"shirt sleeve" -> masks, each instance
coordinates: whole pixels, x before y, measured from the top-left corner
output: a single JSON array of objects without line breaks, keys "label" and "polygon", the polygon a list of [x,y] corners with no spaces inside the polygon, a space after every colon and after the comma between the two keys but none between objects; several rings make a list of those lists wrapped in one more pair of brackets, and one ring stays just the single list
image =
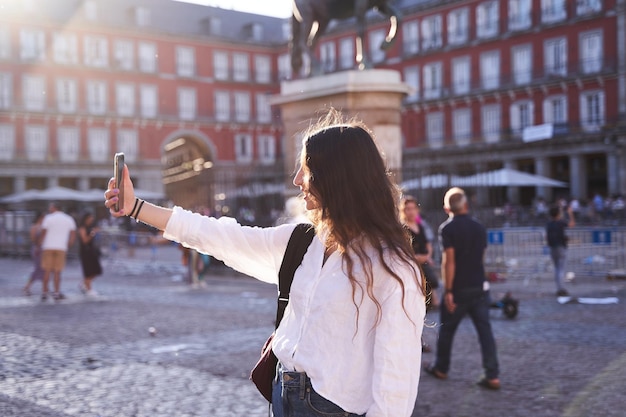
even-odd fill
[{"label": "shirt sleeve", "polygon": [[402,289],[398,286],[382,303],[382,318],[376,329],[374,351],[374,370],[372,386],[373,392],[373,405],[366,413],[367,417],[411,416],[417,395],[421,360],[421,338],[425,313],[425,299],[417,285],[408,283],[405,289],[404,302],[402,298]]},{"label": "shirt sleeve", "polygon": [[278,278],[278,273],[288,241],[296,224],[287,224],[276,227],[265,228],[242,226],[235,219],[228,217],[222,217],[218,219],[190,212],[179,207],[175,207],[165,229],[163,237],[178,242],[184,246],[215,257],[234,269],[240,272],[265,282],[277,284]]},{"label": "shirt sleeve", "polygon": [[445,225],[441,230],[441,242],[443,249],[445,249],[453,246],[453,243],[451,233],[449,233],[449,229]]}]

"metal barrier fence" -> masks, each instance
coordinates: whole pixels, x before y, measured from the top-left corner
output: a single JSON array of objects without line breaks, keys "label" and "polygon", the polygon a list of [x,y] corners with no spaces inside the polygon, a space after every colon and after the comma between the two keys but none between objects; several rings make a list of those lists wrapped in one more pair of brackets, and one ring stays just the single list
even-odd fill
[{"label": "metal barrier fence", "polygon": [[[485,264],[488,273],[495,273],[506,278],[530,280],[553,272],[553,267],[546,242],[545,229],[538,227],[531,228],[512,228],[488,229],[488,247],[486,255]],[[616,227],[595,228],[587,227],[576,227],[567,230],[568,242],[568,248],[566,270],[576,276],[593,277],[606,277],[618,270],[626,270],[626,227]]]}]

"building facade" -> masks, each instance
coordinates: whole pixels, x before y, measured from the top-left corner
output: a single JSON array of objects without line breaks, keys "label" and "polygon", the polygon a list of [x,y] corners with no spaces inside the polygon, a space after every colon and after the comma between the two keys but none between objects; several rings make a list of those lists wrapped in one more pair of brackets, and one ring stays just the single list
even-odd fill
[{"label": "building facade", "polygon": [[[286,20],[166,0],[59,0],[48,2],[0,0],[3,12],[0,16],[0,195],[58,185],[80,190],[105,187],[112,170],[112,154],[124,151],[137,188],[161,192],[177,204],[228,211],[226,207],[251,207],[265,213],[282,206],[281,185],[294,167],[283,167],[281,113],[269,105],[269,96],[279,93],[280,81],[291,77],[288,52],[289,24]],[[548,201],[560,196],[586,199],[597,193],[604,195],[626,194],[626,0],[460,0],[454,1],[397,0],[395,4],[402,12],[402,24],[395,46],[383,53],[379,48],[390,24],[374,12],[370,13],[365,46],[375,67],[397,69],[412,91],[403,104],[404,180],[440,174],[465,175],[506,167],[567,181],[569,188],[525,187],[477,187],[473,192],[479,205],[511,203],[527,205],[540,196]],[[355,68],[355,33],[353,21],[332,22],[316,50],[325,73]]]},{"label": "building facade", "polygon": [[137,188],[165,193],[174,202],[188,207],[225,208],[228,198],[244,199],[252,194],[248,182],[253,173],[258,186],[283,180],[280,119],[268,104],[269,96],[278,92],[278,56],[286,47],[286,37],[279,19],[166,0],[141,1],[111,0],[58,0],[53,2],[3,1],[0,19],[0,195],[58,186],[81,190],[104,189],[112,171],[112,155],[123,150]]},{"label": "building facade", "polygon": [[[396,46],[386,53],[377,48],[386,33],[388,23],[374,18],[366,40],[374,66],[398,69],[413,90],[405,102],[403,122],[404,145],[404,180],[444,173],[463,176],[501,168],[512,168],[567,182],[570,187],[561,189],[542,187],[478,187],[474,190],[477,204],[485,205],[510,203],[528,205],[539,196],[550,202],[556,197],[591,198],[594,194],[609,195],[626,194],[626,29],[625,2],[620,0],[518,0],[412,1],[396,1],[403,13],[402,26]],[[325,71],[334,71],[350,68],[353,51],[352,33],[338,25],[320,42],[319,53]]]}]

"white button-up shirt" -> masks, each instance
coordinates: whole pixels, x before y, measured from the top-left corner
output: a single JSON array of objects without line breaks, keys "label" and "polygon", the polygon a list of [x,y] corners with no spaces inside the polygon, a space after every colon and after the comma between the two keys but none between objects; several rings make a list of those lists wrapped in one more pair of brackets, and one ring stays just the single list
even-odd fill
[{"label": "white button-up shirt", "polygon": [[[334,252],[323,265],[325,247],[321,237],[315,236],[295,274],[290,293],[290,300],[273,342],[274,353],[286,369],[306,372],[315,390],[321,395],[351,413],[365,414],[369,417],[409,417],[412,413],[417,394],[421,359],[421,337],[425,313],[425,300],[408,265],[394,260],[389,254],[385,260],[404,282],[404,295],[400,284],[384,270],[376,252],[370,249],[374,283],[373,291],[381,309],[381,317],[377,324],[377,306],[367,294],[364,274],[357,260],[353,274],[357,280],[357,287],[353,289],[344,270],[341,254]],[[292,224],[269,228],[243,227],[231,218],[224,217],[217,219],[199,215],[175,207],[164,233],[165,237],[214,256],[234,269],[263,281],[277,284],[279,270],[289,238],[295,226]]]}]

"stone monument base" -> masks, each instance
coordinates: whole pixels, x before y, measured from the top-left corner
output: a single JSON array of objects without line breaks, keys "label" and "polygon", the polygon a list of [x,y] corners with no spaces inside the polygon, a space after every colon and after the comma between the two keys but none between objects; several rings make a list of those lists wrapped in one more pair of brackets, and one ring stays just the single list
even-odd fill
[{"label": "stone monument base", "polygon": [[285,171],[288,178],[294,171],[297,157],[301,148],[302,133],[331,107],[341,111],[347,118],[354,117],[363,121],[373,131],[377,142],[384,154],[389,168],[397,183],[401,181],[402,148],[401,115],[402,101],[410,88],[403,83],[399,72],[385,69],[373,69],[360,71],[346,71],[305,79],[282,82],[280,95],[272,97],[271,103],[280,106],[285,136]]}]

